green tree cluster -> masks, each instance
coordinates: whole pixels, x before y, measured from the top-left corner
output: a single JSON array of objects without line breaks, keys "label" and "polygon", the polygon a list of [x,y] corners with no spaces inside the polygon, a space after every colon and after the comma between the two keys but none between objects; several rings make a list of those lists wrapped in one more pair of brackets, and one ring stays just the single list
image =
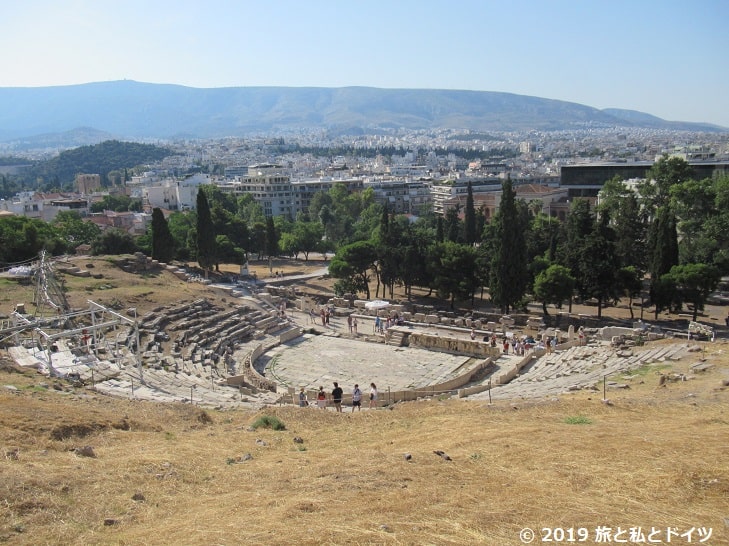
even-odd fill
[{"label": "green tree cluster", "polygon": [[224,194],[215,186],[200,186],[196,211],[173,212],[168,219],[155,209],[149,234],[134,241],[128,234],[112,230],[103,233],[75,213],[63,213],[51,224],[25,218],[0,218],[0,261],[11,262],[33,258],[42,247],[59,254],[83,242],[92,244],[94,252],[127,252],[140,248],[163,261],[176,259],[196,260],[206,272],[222,263],[243,263],[249,254],[259,257],[303,254],[308,261],[311,252],[335,252],[329,271],[337,280],[337,292],[393,296],[395,286],[402,286],[409,298],[413,287],[422,287],[450,302],[474,302],[477,293],[487,290],[492,303],[504,313],[522,309],[530,301],[540,301],[546,314],[548,305],[571,305],[574,297],[595,302],[598,312],[622,296],[650,301],[657,314],[664,309],[677,310],[688,304],[696,315],[721,277],[729,272],[729,176],[700,181],[689,179],[685,162],[664,156],[652,169],[648,180],[632,192],[622,180],[607,181],[598,206],[583,199],[575,199],[564,222],[541,213],[541,205],[518,200],[510,179],[503,182],[499,209],[489,223],[474,207],[472,195],[467,196],[465,210],[451,209],[441,218],[429,212],[413,221],[375,203],[372,190],[350,194],[342,184],[313,196],[308,213],[297,218],[267,218],[252,196]]}]

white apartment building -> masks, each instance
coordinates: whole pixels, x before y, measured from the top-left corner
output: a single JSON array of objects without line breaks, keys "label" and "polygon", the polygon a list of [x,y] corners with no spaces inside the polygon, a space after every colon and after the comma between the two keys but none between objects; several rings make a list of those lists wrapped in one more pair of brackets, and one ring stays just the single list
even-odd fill
[{"label": "white apartment building", "polygon": [[49,222],[54,220],[60,211],[77,210],[83,217],[89,213],[89,204],[88,200],[75,193],[44,193],[27,191],[19,193],[9,200],[0,199],[0,210],[19,216],[24,216]]},{"label": "white apartment building", "polygon": [[[448,180],[435,183],[431,186],[431,190],[433,202],[433,209],[436,214],[444,215],[446,211],[460,203],[465,205],[468,189],[468,180]],[[501,192],[502,182],[496,178],[491,180],[471,180],[472,191],[475,199],[478,194],[484,194],[497,192]]]},{"label": "white apartment building", "polygon": [[228,193],[239,194],[248,193],[261,205],[265,216],[272,217],[283,215],[295,219],[297,211],[294,193],[289,176],[282,173],[282,166],[273,164],[249,165],[247,175],[236,177],[232,182],[228,181],[217,184],[221,191]]},{"label": "white apartment building", "polygon": [[349,192],[361,191],[363,187],[363,181],[359,179],[318,178],[309,180],[291,181],[290,177],[282,172],[281,166],[273,164],[249,165],[247,175],[236,177],[233,181],[219,182],[218,186],[222,192],[237,194],[250,194],[261,206],[266,217],[273,217],[283,215],[295,220],[299,212],[307,212],[312,196],[319,192],[328,192],[335,184],[344,184]]},{"label": "white apartment building", "polygon": [[175,211],[192,210],[196,208],[197,193],[200,185],[213,183],[208,175],[197,174],[183,180],[165,179],[153,182],[150,186],[141,186],[141,196],[145,209],[150,208],[161,208]]}]

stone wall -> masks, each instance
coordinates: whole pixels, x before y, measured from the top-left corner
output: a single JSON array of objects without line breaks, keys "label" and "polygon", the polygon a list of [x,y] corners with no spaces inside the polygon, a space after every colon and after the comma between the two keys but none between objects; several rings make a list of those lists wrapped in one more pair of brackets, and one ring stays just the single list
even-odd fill
[{"label": "stone wall", "polygon": [[239,386],[247,384],[261,390],[267,390],[273,392],[277,392],[277,384],[258,373],[253,364],[257,358],[269,348],[264,344],[258,344],[246,357],[243,366],[243,374],[241,375],[228,377],[226,380],[226,385],[241,387]]},{"label": "stone wall", "polygon": [[615,337],[630,337],[639,335],[642,333],[642,329],[611,326],[607,326],[599,329],[599,334],[601,338],[606,341],[611,340]]},{"label": "stone wall", "polygon": [[500,347],[491,347],[490,344],[482,341],[439,336],[434,334],[414,332],[408,336],[409,346],[430,350],[455,354],[461,354],[479,357],[488,357],[492,356],[498,358],[500,351]]},{"label": "stone wall", "polygon": [[[406,401],[413,401],[421,398],[437,396],[451,392],[474,380],[476,376],[493,366],[492,358],[487,358],[477,365],[469,369],[460,375],[442,383],[430,385],[419,388],[395,391],[379,391],[378,406],[387,406],[394,403]],[[282,399],[286,402],[291,401],[294,405],[298,405],[298,391],[292,387],[288,387],[288,395]],[[306,392],[311,405],[316,404],[316,390],[311,390]],[[352,393],[345,393],[343,397],[343,405],[351,405]],[[365,396],[362,403],[365,407],[369,402]]]},{"label": "stone wall", "polygon": [[531,351],[527,354],[521,360],[505,371],[492,379],[489,384],[470,387],[458,390],[458,394],[459,398],[487,391],[493,386],[506,384],[516,377],[523,368],[534,359],[544,354],[546,350],[541,349]]},{"label": "stone wall", "polygon": [[302,335],[303,331],[301,328],[293,328],[284,332],[277,337],[273,343],[262,343],[257,345],[254,349],[249,352],[244,361],[243,370],[243,374],[226,378],[227,384],[232,386],[251,385],[258,389],[274,392],[278,392],[278,385],[273,381],[260,374],[253,365],[258,358],[267,351],[276,346]]}]

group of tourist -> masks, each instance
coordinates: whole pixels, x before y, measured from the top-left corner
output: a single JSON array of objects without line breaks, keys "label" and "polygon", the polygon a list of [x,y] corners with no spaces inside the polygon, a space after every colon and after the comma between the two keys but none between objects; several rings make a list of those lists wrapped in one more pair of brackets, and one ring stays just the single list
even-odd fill
[{"label": "group of tourist", "polygon": [[322,326],[328,327],[330,322],[330,318],[333,314],[333,310],[329,307],[321,307],[318,313],[312,308],[309,311],[309,322],[316,325],[317,317],[321,320]]},{"label": "group of tourist", "polygon": [[392,316],[389,316],[385,318],[381,318],[379,315],[375,317],[373,328],[373,332],[377,334],[384,334],[386,330],[395,325],[401,326],[405,323],[403,318],[396,313]]},{"label": "group of tourist", "polygon": [[[530,338],[521,339],[515,336],[509,337],[505,336],[499,341],[494,333],[489,337],[488,335],[484,336],[483,341],[490,344],[489,345],[494,348],[501,344],[503,354],[507,355],[510,354],[518,356],[524,356],[527,350],[534,345],[534,340]],[[472,329],[471,338],[472,339],[476,338]]]},{"label": "group of tourist", "polygon": [[[338,384],[338,382],[333,382],[333,389],[329,395],[325,392],[323,387],[320,386],[316,396],[316,406],[321,409],[325,409],[330,401],[337,412],[342,412],[343,389]],[[352,391],[352,411],[361,410],[362,398],[362,391],[357,383],[355,384]],[[376,408],[378,400],[378,393],[376,385],[370,382],[369,404],[369,408]],[[308,397],[304,387],[301,387],[299,394],[299,407],[305,407],[309,406]]]}]

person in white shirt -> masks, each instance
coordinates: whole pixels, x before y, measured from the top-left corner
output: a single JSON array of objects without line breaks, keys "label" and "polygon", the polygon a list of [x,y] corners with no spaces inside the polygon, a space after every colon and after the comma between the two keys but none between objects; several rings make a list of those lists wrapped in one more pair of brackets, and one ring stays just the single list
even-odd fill
[{"label": "person in white shirt", "polygon": [[378,394],[376,386],[373,382],[370,385],[370,397],[369,408],[373,408],[377,407],[377,402]]}]

